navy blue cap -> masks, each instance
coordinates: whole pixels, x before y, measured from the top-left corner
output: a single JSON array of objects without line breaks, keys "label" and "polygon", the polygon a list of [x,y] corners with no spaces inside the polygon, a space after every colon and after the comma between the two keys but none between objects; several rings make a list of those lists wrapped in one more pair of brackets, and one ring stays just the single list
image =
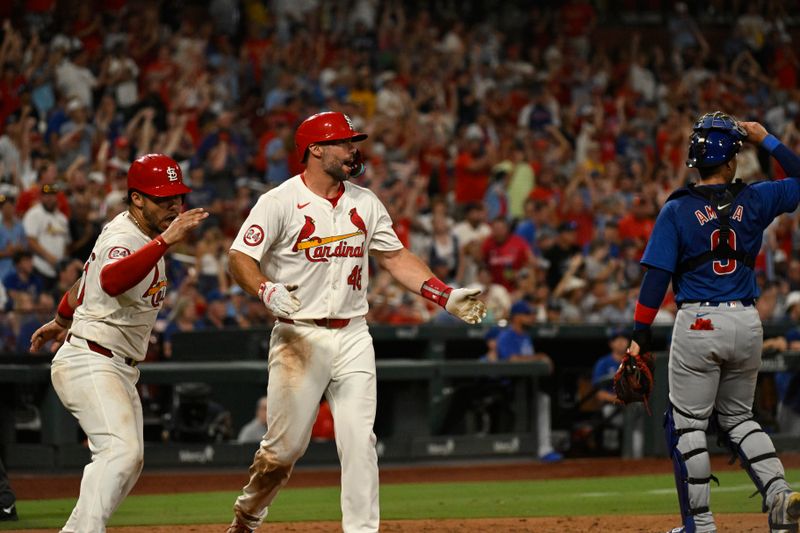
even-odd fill
[{"label": "navy blue cap", "polygon": [[796,328],[792,329],[786,333],[785,337],[787,342],[791,342],[800,340],[800,329]]},{"label": "navy blue cap", "polygon": [[501,325],[494,325],[485,333],[484,338],[485,341],[488,341],[496,339],[504,329]]},{"label": "navy blue cap", "polygon": [[623,327],[618,327],[610,330],[608,337],[609,340],[613,340],[619,337],[623,337],[629,340],[632,338],[628,329]]},{"label": "navy blue cap", "polygon": [[215,301],[224,300],[224,296],[219,290],[215,289],[213,289],[207,293],[206,298],[207,303],[210,303]]},{"label": "navy blue cap", "polygon": [[534,310],[526,300],[519,300],[512,305],[510,311],[510,315],[513,316],[519,314],[533,314]]}]

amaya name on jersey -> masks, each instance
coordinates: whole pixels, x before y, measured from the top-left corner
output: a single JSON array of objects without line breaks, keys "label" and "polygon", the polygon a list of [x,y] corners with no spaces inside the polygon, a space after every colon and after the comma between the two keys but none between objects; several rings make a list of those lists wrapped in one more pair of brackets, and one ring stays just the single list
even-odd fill
[{"label": "amaya name on jersey", "polygon": [[[712,206],[706,205],[705,208],[705,214],[699,209],[694,212],[695,215],[701,226],[713,219],[717,219],[717,215]],[[743,206],[739,204],[731,216],[731,220],[742,221],[743,213]],[[719,206],[719,209],[723,209],[728,206]]]}]

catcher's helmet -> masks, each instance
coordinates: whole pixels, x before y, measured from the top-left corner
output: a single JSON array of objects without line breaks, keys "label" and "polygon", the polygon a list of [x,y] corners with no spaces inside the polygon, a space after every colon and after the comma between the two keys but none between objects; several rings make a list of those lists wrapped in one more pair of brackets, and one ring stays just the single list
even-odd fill
[{"label": "catcher's helmet", "polygon": [[690,140],[686,165],[692,168],[717,166],[725,163],[733,158],[738,153],[747,134],[734,118],[719,111],[711,113],[706,113],[695,122]]},{"label": "catcher's helmet", "polygon": [[328,141],[341,140],[361,141],[367,138],[367,134],[356,131],[353,126],[352,122],[348,116],[339,112],[322,112],[309,117],[301,123],[295,134],[295,142],[297,154],[301,161],[305,161],[306,151],[310,144]]},{"label": "catcher's helmet", "polygon": [[127,175],[127,185],[129,190],[136,190],[148,195],[156,197],[167,197],[190,193],[191,189],[184,184],[181,169],[177,162],[167,155],[159,154],[148,154],[138,158],[132,163]]}]

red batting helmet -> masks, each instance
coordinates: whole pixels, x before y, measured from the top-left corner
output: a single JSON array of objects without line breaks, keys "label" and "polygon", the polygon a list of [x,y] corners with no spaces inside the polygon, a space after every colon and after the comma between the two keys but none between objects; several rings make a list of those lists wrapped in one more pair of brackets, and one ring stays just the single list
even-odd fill
[{"label": "red batting helmet", "polygon": [[148,195],[156,197],[167,197],[190,193],[191,189],[184,184],[181,169],[177,162],[167,155],[159,154],[147,154],[136,159],[131,165],[127,175],[127,185],[129,190],[136,190]]},{"label": "red batting helmet", "polygon": [[301,123],[295,134],[295,141],[297,154],[301,161],[305,160],[306,150],[310,144],[328,141],[341,140],[361,141],[367,138],[367,134],[356,131],[349,117],[341,112],[322,112],[309,117]]}]

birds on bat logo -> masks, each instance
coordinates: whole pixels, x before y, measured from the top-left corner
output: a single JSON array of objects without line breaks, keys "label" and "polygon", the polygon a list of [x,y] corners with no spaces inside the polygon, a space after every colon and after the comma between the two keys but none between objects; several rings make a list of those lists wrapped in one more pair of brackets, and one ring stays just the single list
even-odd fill
[{"label": "birds on bat logo", "polygon": [[[349,212],[350,220],[357,230],[349,233],[323,237],[315,236],[316,226],[314,219],[309,215],[304,216],[304,223],[292,248],[292,252],[303,251],[310,262],[328,262],[329,257],[363,257],[365,243],[368,233],[365,222],[358,213],[356,208],[352,208]],[[360,235],[364,235],[364,242],[358,246],[348,245],[346,240]],[[330,244],[339,242],[335,247]]]},{"label": "birds on bat logo", "polygon": [[150,299],[151,305],[154,307],[159,307],[165,298],[166,294],[167,283],[166,279],[160,279],[159,267],[156,264],[154,275],[150,285],[141,297],[144,299]]}]

